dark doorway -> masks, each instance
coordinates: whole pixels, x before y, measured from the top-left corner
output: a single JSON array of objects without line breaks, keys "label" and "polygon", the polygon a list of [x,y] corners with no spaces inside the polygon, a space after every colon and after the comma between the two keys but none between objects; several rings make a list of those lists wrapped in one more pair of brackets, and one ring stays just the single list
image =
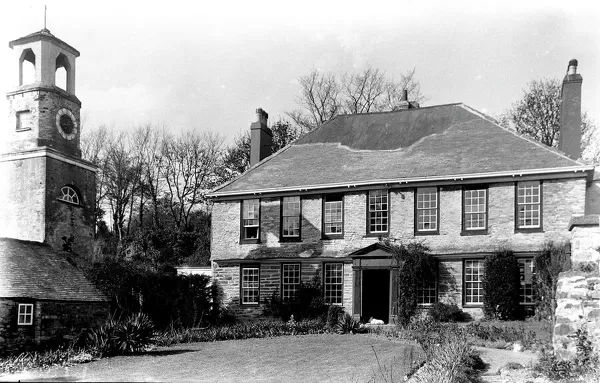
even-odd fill
[{"label": "dark doorway", "polygon": [[362,312],[361,319],[366,322],[371,318],[383,320],[387,324],[389,320],[389,309],[390,273],[390,269],[376,269],[368,270],[362,270]]}]

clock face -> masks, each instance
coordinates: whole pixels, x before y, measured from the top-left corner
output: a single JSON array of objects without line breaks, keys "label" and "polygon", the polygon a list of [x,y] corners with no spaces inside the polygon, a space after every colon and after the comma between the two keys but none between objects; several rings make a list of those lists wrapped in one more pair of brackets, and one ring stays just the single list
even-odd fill
[{"label": "clock face", "polygon": [[77,122],[75,117],[73,113],[69,110],[65,108],[61,108],[57,113],[56,118],[56,126],[59,132],[64,139],[70,140],[76,137],[78,131],[77,128]]}]

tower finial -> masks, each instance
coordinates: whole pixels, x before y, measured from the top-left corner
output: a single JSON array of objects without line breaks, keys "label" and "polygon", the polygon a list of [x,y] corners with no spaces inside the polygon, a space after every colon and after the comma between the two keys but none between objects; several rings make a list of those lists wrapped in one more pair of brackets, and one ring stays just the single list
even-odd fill
[{"label": "tower finial", "polygon": [[47,7],[48,6],[44,5],[44,30],[48,29],[46,27],[46,21]]}]

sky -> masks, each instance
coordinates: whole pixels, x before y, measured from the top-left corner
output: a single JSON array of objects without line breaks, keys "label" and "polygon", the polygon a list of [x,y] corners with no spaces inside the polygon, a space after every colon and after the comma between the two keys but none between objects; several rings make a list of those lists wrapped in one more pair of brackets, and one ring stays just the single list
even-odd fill
[{"label": "sky", "polygon": [[[127,131],[149,123],[177,131],[193,129],[220,132],[230,143],[236,133],[249,128],[258,107],[268,111],[271,123],[295,107],[300,88],[297,79],[313,70],[338,73],[359,71],[368,66],[381,69],[390,77],[397,77],[414,67],[428,105],[462,102],[489,115],[497,115],[519,99],[529,81],[546,77],[564,77],[569,59],[579,59],[578,71],[583,77],[582,106],[596,122],[600,122],[600,8],[587,1],[559,1],[531,2],[520,0],[479,2],[473,1],[312,1],[215,1],[210,3],[185,1],[44,1],[20,0],[0,3],[0,88],[6,93],[16,88],[17,59],[8,45],[9,41],[43,29],[44,3],[47,7],[47,27],[54,35],[82,52],[77,61],[76,95],[82,102],[83,130],[104,124],[113,129]],[[6,99],[0,96],[0,108],[6,111]]]}]

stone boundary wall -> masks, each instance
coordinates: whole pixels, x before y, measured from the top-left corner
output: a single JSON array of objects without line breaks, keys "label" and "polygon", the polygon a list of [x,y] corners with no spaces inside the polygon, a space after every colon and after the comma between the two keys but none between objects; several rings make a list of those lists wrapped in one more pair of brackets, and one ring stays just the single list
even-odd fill
[{"label": "stone boundary wall", "polygon": [[600,275],[599,271],[600,255],[600,221],[598,215],[593,216],[573,217],[570,227],[572,236],[571,240],[572,270],[560,274],[556,294],[557,304],[554,321],[553,340],[553,346],[556,353],[565,360],[573,359],[576,355],[576,338],[573,337],[578,329],[586,326],[588,333],[588,337],[592,342],[596,351],[600,351]]}]

